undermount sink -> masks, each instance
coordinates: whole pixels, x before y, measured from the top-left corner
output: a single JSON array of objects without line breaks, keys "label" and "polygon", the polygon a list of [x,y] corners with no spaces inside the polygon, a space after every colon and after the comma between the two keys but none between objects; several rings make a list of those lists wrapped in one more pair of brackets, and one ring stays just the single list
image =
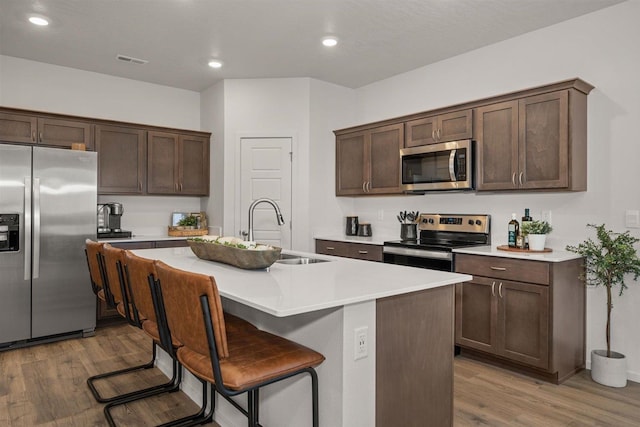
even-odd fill
[{"label": "undermount sink", "polygon": [[309,264],[327,262],[329,261],[324,259],[311,258],[303,256],[285,254],[281,254],[280,259],[274,261],[277,263],[293,265]]}]

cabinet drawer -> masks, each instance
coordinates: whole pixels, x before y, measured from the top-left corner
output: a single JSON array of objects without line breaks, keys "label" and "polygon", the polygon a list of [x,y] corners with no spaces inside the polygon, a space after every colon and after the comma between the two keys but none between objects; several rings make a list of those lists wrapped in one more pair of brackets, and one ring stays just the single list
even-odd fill
[{"label": "cabinet drawer", "polygon": [[155,248],[170,248],[181,247],[185,247],[189,246],[186,240],[187,239],[183,240],[168,240],[156,241],[155,244]]},{"label": "cabinet drawer", "polygon": [[358,259],[374,261],[381,262],[383,261],[383,250],[382,246],[378,245],[364,244],[353,243],[349,243],[349,257]]},{"label": "cabinet drawer", "polygon": [[127,250],[144,249],[150,249],[155,248],[155,243],[152,241],[140,241],[138,242],[117,242],[111,243],[112,246],[118,248]]},{"label": "cabinet drawer", "polygon": [[350,257],[350,252],[349,243],[336,241],[326,240],[322,240],[316,239],[316,253],[337,256],[346,257]]},{"label": "cabinet drawer", "polygon": [[550,272],[549,263],[545,262],[522,260],[508,258],[470,255],[466,254],[456,254],[455,259],[455,271],[462,273],[508,280],[549,285],[550,281]]}]

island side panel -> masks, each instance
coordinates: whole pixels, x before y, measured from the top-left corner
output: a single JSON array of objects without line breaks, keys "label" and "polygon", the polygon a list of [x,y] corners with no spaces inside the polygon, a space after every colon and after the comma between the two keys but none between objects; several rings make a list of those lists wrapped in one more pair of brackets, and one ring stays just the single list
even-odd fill
[{"label": "island side panel", "polygon": [[377,300],[376,319],[377,342],[376,351],[376,426],[399,425],[406,427],[451,426],[453,422],[453,363],[454,341],[454,284],[441,287]]}]

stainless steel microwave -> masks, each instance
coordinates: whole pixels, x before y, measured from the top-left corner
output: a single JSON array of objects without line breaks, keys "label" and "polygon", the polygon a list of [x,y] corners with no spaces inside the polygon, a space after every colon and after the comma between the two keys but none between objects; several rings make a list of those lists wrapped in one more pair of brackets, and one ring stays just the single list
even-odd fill
[{"label": "stainless steel microwave", "polygon": [[461,140],[400,149],[401,163],[401,183],[404,190],[410,192],[452,190],[470,190],[474,188],[473,171],[473,142],[469,140]]}]

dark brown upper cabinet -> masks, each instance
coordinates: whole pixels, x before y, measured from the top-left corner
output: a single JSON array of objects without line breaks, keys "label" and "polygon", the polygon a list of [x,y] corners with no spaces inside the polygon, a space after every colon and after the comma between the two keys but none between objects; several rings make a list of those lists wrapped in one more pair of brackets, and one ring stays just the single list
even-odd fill
[{"label": "dark brown upper cabinet", "polygon": [[587,93],[573,88],[539,94],[476,108],[477,176],[477,191],[508,190],[559,190],[586,191],[587,179],[586,169],[587,155],[586,121]]},{"label": "dark brown upper cabinet", "polygon": [[93,140],[93,128],[90,122],[71,120],[35,115],[19,114],[0,112],[0,141],[31,144],[37,144],[58,147],[70,148],[74,142],[84,144],[89,151],[94,149]]},{"label": "dark brown upper cabinet", "polygon": [[340,134],[336,131],[336,196],[346,196],[376,194],[402,194],[400,183],[400,161],[399,152],[404,139],[404,123],[398,123],[390,125],[349,133]]},{"label": "dark brown upper cabinet", "polygon": [[405,125],[405,147],[411,147],[472,138],[473,111],[469,109],[427,117],[409,121]]},{"label": "dark brown upper cabinet", "polygon": [[96,150],[98,154],[98,194],[123,194],[140,195],[145,193],[146,141],[146,133],[145,129],[103,125],[96,125]]},{"label": "dark brown upper cabinet", "polygon": [[209,192],[209,140],[203,137],[163,132],[149,131],[148,136],[147,159],[147,194],[164,194],[183,195],[206,196]]}]

